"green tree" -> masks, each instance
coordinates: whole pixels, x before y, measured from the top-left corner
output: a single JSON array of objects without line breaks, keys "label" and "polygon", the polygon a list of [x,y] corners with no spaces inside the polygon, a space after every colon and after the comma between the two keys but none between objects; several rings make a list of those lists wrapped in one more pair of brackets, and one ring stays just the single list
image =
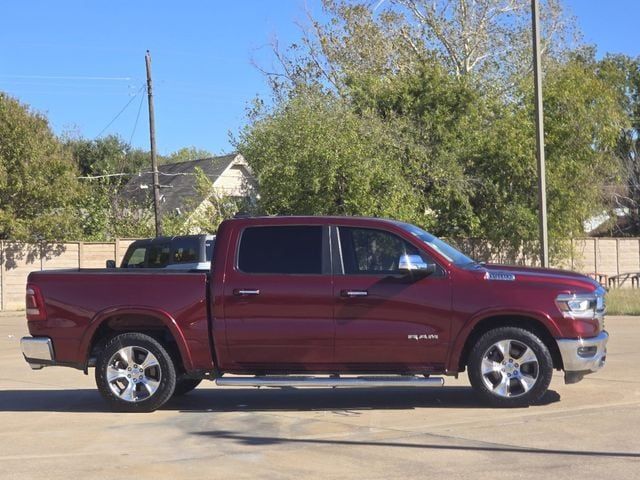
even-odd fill
[{"label": "green tree", "polygon": [[50,128],[47,119],[4,93],[0,93],[0,238],[30,241],[77,239],[80,232],[80,220],[76,205],[80,192],[77,178],[78,172],[72,160],[66,153]]},{"label": "green tree", "polygon": [[[250,117],[237,145],[258,175],[262,209],[267,213],[286,213],[383,215],[414,221],[446,237],[476,236],[489,240],[498,248],[509,247],[514,257],[525,243],[529,252],[537,252],[537,193],[532,81],[526,74],[531,56],[521,23],[529,15],[521,2],[393,1],[375,15],[368,3],[325,1],[327,22],[312,21],[311,31],[304,34],[301,42],[284,52],[274,50],[283,70],[268,75],[273,88],[273,107]],[[582,234],[582,222],[603,209],[602,188],[617,177],[620,163],[615,154],[618,133],[626,121],[616,88],[603,77],[602,68],[587,48],[569,52],[567,39],[573,32],[557,1],[545,2],[545,109],[549,214],[549,224],[554,254],[562,255],[564,237]],[[508,47],[505,51],[491,50],[494,44]]]},{"label": "green tree", "polygon": [[121,138],[115,135],[111,135],[92,140],[80,138],[66,138],[64,142],[65,148],[70,152],[80,171],[82,176],[116,175],[112,177],[105,177],[104,181],[117,185],[128,180],[128,175],[137,173],[141,171],[150,169],[150,160],[149,153],[143,150],[133,148]]},{"label": "green tree", "polygon": [[[283,50],[276,41],[272,45],[276,62],[272,70],[263,70],[278,96],[286,95],[288,91],[299,85],[318,85],[342,93],[347,86],[347,78],[354,73],[380,76],[411,71],[418,65],[437,59],[444,69],[457,78],[467,77],[489,89],[509,93],[515,82],[531,72],[531,56],[530,3],[519,0],[395,0],[374,3],[361,0],[322,0],[326,21],[310,17],[308,28],[303,28],[300,41],[292,44]],[[542,51],[545,60],[564,58],[580,37],[572,17],[566,15],[559,0],[542,0],[541,5]]]},{"label": "green tree", "polygon": [[173,163],[177,163],[207,158],[214,156],[212,153],[206,150],[197,148],[192,146],[193,147],[185,147],[180,149],[173,152],[168,155],[160,157],[158,161],[162,164]]},{"label": "green tree", "polygon": [[[411,179],[411,183],[420,198],[415,204],[419,209],[412,217],[438,235],[449,236],[470,236],[479,234],[477,218],[470,201],[470,193],[475,187],[475,179],[466,174],[462,160],[467,153],[476,149],[472,133],[482,119],[484,100],[477,91],[464,79],[460,79],[449,73],[437,60],[426,60],[411,70],[383,76],[352,73],[347,78],[349,106],[358,114],[373,115],[388,134],[380,140],[393,139],[399,147],[399,158],[405,176]],[[465,136],[467,141],[461,142],[461,136]]]},{"label": "green tree", "polygon": [[94,140],[79,138],[66,138],[64,145],[81,172],[82,193],[78,201],[82,220],[82,238],[88,240],[108,240],[118,237],[139,237],[151,235],[152,230],[148,224],[153,213],[147,205],[128,205],[120,196],[121,187],[134,175],[150,170],[150,154],[146,151],[133,148],[118,136],[110,135]]},{"label": "green tree", "polygon": [[606,191],[611,208],[621,208],[626,210],[628,222],[620,228],[617,224],[612,225],[611,234],[618,236],[640,236],[640,57],[632,58],[625,55],[607,55],[599,64],[601,78],[609,84],[616,87],[620,104],[629,120],[626,126],[620,129],[616,152],[621,161],[622,173],[622,181],[609,185]]},{"label": "green tree", "polygon": [[[566,62],[549,64],[544,83],[545,107],[545,136],[547,163],[547,189],[549,230],[554,256],[563,255],[566,238],[584,235],[583,222],[604,209],[603,189],[619,177],[620,167],[615,151],[619,131],[627,120],[618,103],[615,89],[601,77],[597,63],[588,55],[578,55]],[[521,82],[515,90],[516,97],[508,102],[501,100],[493,104],[483,116],[485,120],[474,134],[461,136],[462,141],[471,143],[476,151],[469,151],[464,159],[466,172],[477,181],[470,198],[482,229],[481,236],[497,244],[506,243],[516,250],[522,242],[529,245],[529,254],[537,251],[537,171],[535,158],[533,98],[531,82]]]},{"label": "green tree", "polygon": [[406,175],[403,166],[404,147],[376,116],[366,116],[355,113],[343,102],[332,95],[310,90],[299,94],[272,112],[255,111],[252,124],[242,132],[236,146],[247,159],[257,177],[260,188],[259,209],[268,214],[317,214],[394,216],[401,219],[412,220],[420,209],[420,198],[410,175]]}]

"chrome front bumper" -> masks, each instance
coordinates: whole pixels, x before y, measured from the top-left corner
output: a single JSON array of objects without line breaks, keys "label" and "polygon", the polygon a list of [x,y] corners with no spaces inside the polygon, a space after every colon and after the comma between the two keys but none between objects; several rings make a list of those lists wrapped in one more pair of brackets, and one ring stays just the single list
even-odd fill
[{"label": "chrome front bumper", "polygon": [[44,337],[23,337],[21,340],[21,347],[23,355],[25,359],[32,369],[36,370],[48,365],[52,365],[54,361],[53,345],[51,339]]},{"label": "chrome front bumper", "polygon": [[584,375],[597,371],[604,366],[607,352],[606,347],[609,337],[607,331],[602,331],[598,336],[584,339],[558,339],[557,343],[562,357],[565,374],[565,383],[575,383],[581,380]]}]

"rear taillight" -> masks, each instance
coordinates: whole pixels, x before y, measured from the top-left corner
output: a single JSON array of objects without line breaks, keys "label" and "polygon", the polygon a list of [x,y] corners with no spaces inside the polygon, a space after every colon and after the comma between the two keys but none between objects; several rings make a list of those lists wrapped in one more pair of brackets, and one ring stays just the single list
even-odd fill
[{"label": "rear taillight", "polygon": [[26,290],[26,295],[25,299],[26,305],[26,312],[27,320],[46,320],[46,311],[40,290],[36,286],[28,284]]}]

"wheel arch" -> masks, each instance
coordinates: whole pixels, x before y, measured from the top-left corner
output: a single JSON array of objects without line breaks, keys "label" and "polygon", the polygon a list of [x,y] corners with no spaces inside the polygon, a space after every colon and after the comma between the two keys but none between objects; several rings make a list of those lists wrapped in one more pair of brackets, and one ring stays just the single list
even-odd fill
[{"label": "wheel arch", "polygon": [[535,334],[545,345],[549,350],[553,363],[555,369],[563,369],[562,358],[557,343],[554,337],[554,331],[549,328],[548,324],[542,321],[534,315],[522,313],[514,313],[512,314],[497,314],[489,315],[479,319],[465,329],[467,333],[459,335],[456,349],[458,353],[451,357],[449,363],[450,370],[458,372],[464,371],[468,363],[469,354],[473,346],[482,335],[488,331],[502,327],[512,327],[521,328]]},{"label": "wheel arch", "polygon": [[80,353],[86,365],[85,369],[89,366],[91,358],[97,354],[109,338],[118,333],[135,332],[148,334],[167,347],[183,369],[188,372],[193,369],[192,359],[185,339],[175,320],[168,313],[161,310],[143,307],[125,307],[123,308],[111,308],[95,315],[85,332],[80,348]]}]

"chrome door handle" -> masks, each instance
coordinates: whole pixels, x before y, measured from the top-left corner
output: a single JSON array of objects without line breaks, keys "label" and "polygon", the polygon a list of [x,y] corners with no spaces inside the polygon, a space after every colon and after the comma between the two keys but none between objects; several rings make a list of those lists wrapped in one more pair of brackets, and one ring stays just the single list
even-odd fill
[{"label": "chrome door handle", "polygon": [[368,296],[368,291],[364,290],[342,290],[341,293],[342,296],[351,297],[364,297]]},{"label": "chrome door handle", "polygon": [[234,295],[239,296],[257,295],[261,294],[259,289],[236,289],[233,291]]}]

